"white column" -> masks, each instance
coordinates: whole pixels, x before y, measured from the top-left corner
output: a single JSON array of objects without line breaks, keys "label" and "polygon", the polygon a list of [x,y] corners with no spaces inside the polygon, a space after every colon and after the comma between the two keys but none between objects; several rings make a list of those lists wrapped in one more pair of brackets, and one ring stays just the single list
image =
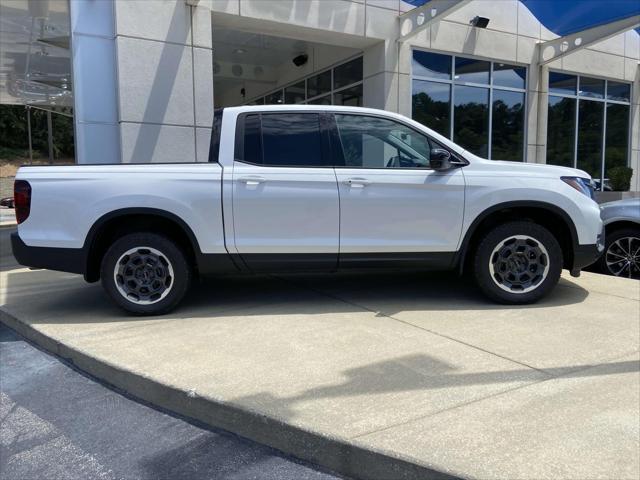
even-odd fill
[{"label": "white column", "polygon": [[364,50],[363,61],[363,73],[364,77],[363,86],[363,105],[372,108],[377,108],[399,113],[399,101],[398,42],[399,28],[396,11],[366,3],[366,9],[365,36],[370,38],[385,39]]},{"label": "white column", "polygon": [[117,163],[121,161],[118,116],[116,61],[114,25],[114,5],[112,0],[70,0],[72,65],[73,79],[76,156],[77,163]]},{"label": "white column", "polygon": [[123,162],[182,162],[207,161],[210,132],[213,116],[213,81],[210,1],[202,0],[194,7],[181,0],[115,0],[115,39],[117,55],[119,121],[121,138],[121,154]]},{"label": "white column", "polygon": [[526,159],[527,163],[546,163],[547,126],[548,122],[548,91],[549,69],[547,66],[534,63],[528,68],[529,74],[527,93],[527,104],[526,133],[527,142]]}]

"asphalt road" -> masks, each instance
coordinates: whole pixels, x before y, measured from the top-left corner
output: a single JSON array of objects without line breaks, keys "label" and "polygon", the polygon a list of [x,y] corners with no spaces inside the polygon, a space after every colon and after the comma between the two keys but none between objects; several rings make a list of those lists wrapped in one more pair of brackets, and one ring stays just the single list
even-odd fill
[{"label": "asphalt road", "polygon": [[[171,479],[223,479],[326,480],[339,478],[264,446],[225,432],[211,430],[141,404],[114,391],[75,370],[60,360],[35,348],[0,323],[0,478],[4,480],[69,479]],[[8,244],[9,229],[0,229],[0,268],[5,269],[16,266]]]}]

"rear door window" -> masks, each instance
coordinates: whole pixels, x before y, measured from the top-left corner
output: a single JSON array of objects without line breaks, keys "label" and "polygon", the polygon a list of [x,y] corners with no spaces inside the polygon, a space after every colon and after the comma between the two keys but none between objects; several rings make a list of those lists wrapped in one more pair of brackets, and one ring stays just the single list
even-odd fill
[{"label": "rear door window", "polygon": [[265,166],[298,166],[302,167],[323,166],[322,155],[322,143],[320,129],[320,115],[316,113],[284,113],[282,114],[262,114],[262,128],[263,162]]}]

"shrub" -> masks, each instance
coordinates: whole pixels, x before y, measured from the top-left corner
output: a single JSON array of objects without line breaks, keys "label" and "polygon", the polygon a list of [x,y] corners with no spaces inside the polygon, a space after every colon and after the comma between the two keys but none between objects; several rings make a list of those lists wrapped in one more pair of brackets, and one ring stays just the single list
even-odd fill
[{"label": "shrub", "polygon": [[630,189],[630,185],[633,172],[632,168],[625,166],[617,166],[609,170],[609,181],[611,186],[614,191],[627,191]]}]

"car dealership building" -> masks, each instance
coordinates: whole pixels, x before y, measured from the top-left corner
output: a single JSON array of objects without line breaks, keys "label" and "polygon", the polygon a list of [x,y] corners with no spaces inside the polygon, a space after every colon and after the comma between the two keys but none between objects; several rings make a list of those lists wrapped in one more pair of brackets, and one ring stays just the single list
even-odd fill
[{"label": "car dealership building", "polygon": [[[536,0],[209,0],[1,0],[0,102],[29,105],[75,116],[76,162],[85,163],[207,161],[213,108],[244,104],[308,103],[364,106],[395,111],[414,118],[478,155],[493,159],[577,166],[598,179],[609,179],[616,167],[630,166],[634,171],[630,190],[640,192],[640,64],[640,2],[543,2]],[[595,23],[578,10],[595,3],[601,11]]]}]

